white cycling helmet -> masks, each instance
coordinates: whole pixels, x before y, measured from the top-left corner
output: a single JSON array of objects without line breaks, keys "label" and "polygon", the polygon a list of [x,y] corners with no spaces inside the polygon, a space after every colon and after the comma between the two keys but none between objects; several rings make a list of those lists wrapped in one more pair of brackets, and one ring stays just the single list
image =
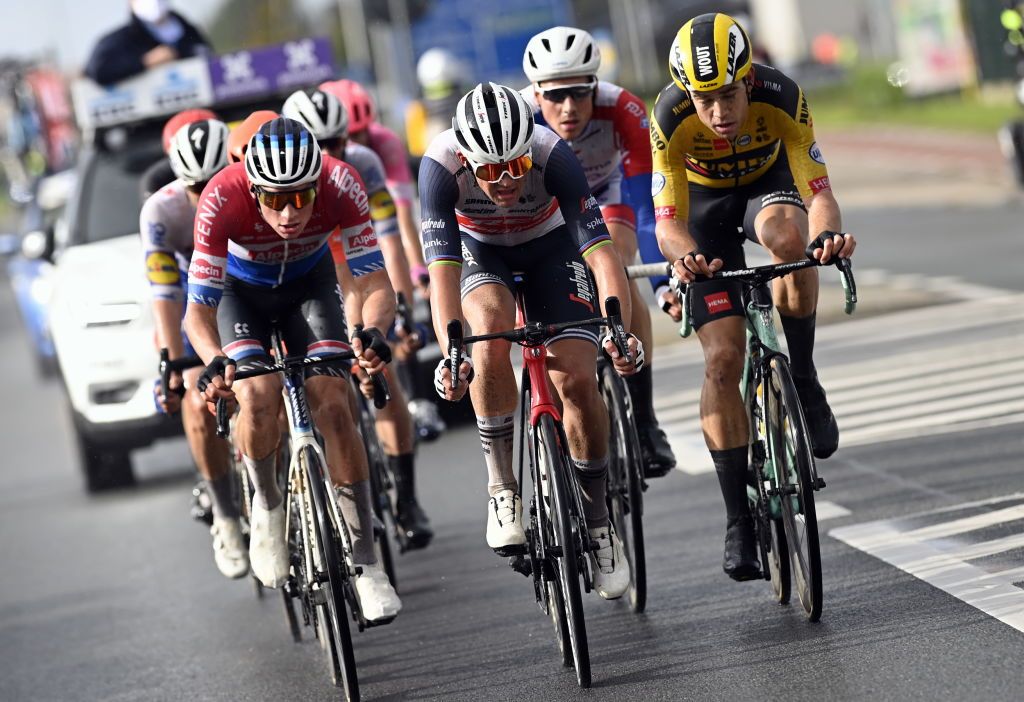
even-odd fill
[{"label": "white cycling helmet", "polygon": [[529,40],[523,57],[523,69],[529,80],[535,84],[545,81],[577,76],[597,75],[601,60],[600,52],[597,44],[589,33],[580,29],[561,26],[557,26],[537,34]]},{"label": "white cycling helmet", "polygon": [[509,87],[492,83],[481,83],[460,99],[452,123],[454,132],[461,151],[468,160],[475,164],[504,163],[530,152],[534,128],[533,110],[519,92]]},{"label": "white cycling helmet", "polygon": [[252,137],[245,155],[245,169],[250,182],[257,187],[296,189],[313,184],[318,180],[322,166],[321,150],[312,134],[298,121],[281,117],[265,123]]},{"label": "white cycling helmet", "polygon": [[174,176],[189,186],[208,181],[220,170],[227,165],[227,150],[228,128],[222,121],[214,119],[205,119],[184,125],[175,132],[168,146],[168,155]]},{"label": "white cycling helmet", "polygon": [[433,89],[444,88],[461,87],[469,81],[468,72],[465,66],[456,56],[446,49],[434,47],[428,50],[422,54],[417,63],[416,68],[417,79],[421,87],[426,91]]},{"label": "white cycling helmet", "polygon": [[288,97],[282,108],[282,116],[298,121],[304,125],[317,140],[348,136],[348,113],[336,96],[318,89],[297,91]]}]

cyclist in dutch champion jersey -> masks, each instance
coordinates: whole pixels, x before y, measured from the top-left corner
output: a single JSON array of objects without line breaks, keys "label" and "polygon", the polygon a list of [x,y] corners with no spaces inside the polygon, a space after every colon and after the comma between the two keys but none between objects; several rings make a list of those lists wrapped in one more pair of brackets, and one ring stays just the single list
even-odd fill
[{"label": "cyclist in dutch champion jersey", "polygon": [[[654,233],[649,127],[645,106],[636,96],[616,85],[596,79],[601,59],[599,48],[589,33],[571,27],[555,27],[535,35],[526,46],[522,67],[532,85],[521,92],[532,105],[537,123],[549,127],[571,147],[580,161],[619,255],[626,264],[633,263],[639,246],[644,262],[663,261]],[[643,344],[647,358],[644,368],[627,379],[646,476],[657,477],[667,474],[677,462],[665,435],[658,424],[653,407],[651,317],[635,281],[630,281],[634,329]],[[667,278],[651,280],[658,299],[669,300]]]},{"label": "cyclist in dutch champion jersey", "polygon": [[[208,365],[198,383],[209,403],[220,397],[237,400],[240,410],[234,434],[254,488],[249,556],[254,574],[266,585],[277,588],[286,580],[289,568],[283,496],[277,484],[275,460],[280,433],[281,380],[274,374],[233,382],[235,367],[264,367],[271,362],[269,350],[272,322],[282,331],[287,353],[326,356],[352,348],[368,373],[380,373],[390,355],[380,329],[388,327],[394,312],[394,296],[370,222],[367,194],[360,178],[349,165],[322,154],[311,134],[297,122],[280,117],[262,125],[249,142],[244,163],[229,166],[212,179],[202,193],[194,231],[195,248],[189,270],[189,301],[185,324],[197,352]],[[338,492],[342,515],[352,534],[353,561],[363,567],[354,584],[367,619],[393,618],[402,605],[374,553],[372,508],[365,453],[351,411],[347,368],[317,366],[306,382],[313,420],[323,437],[328,469]],[[341,293],[326,242],[329,236],[341,236],[367,327],[349,342],[346,336]]]},{"label": "cyclist in dutch champion jersey", "polygon": [[[447,321],[465,319],[475,334],[511,329],[515,324],[514,279],[518,272],[528,319],[551,323],[586,319],[602,312],[598,300],[613,294],[621,300],[624,325],[630,326],[630,294],[623,267],[579,163],[569,147],[548,128],[534,125],[532,109],[517,90],[491,83],[479,85],[461,99],[451,129],[432,140],[420,168],[419,185],[422,208],[422,240],[430,274],[430,291],[434,324],[442,349],[448,350]],[[605,495],[608,454],[608,417],[597,386],[595,348],[599,343],[596,327],[571,328],[548,342],[550,377],[564,405],[564,423],[584,498],[584,517],[598,549],[592,553],[595,589],[607,599],[620,597],[629,584],[629,568],[618,537],[610,525]],[[487,544],[501,556],[520,551],[525,544],[520,493],[513,467],[513,419],[518,397],[508,341],[476,343],[471,351],[477,381],[470,383],[470,364],[459,370],[465,381],[453,393],[450,373],[442,359],[434,376],[438,393],[447,399],[459,400],[469,384],[488,473]],[[632,360],[619,356],[608,338],[603,343],[619,372],[627,376],[643,365],[642,344],[630,334]],[[600,294],[592,288],[588,267],[596,280]]]},{"label": "cyclist in dutch champion jersey", "polygon": [[[184,124],[173,133],[167,143],[168,162],[175,179],[146,198],[140,213],[140,231],[151,295],[157,343],[160,348],[167,348],[172,361],[192,354],[191,346],[181,329],[185,306],[184,273],[188,267],[193,248],[193,227],[200,194],[208,181],[227,164],[225,152],[228,130],[222,121],[204,117]],[[249,571],[249,561],[242,535],[237,504],[234,498],[228,458],[229,448],[217,437],[214,418],[206,409],[205,401],[195,388],[201,370],[197,368],[172,374],[168,388],[161,388],[161,408],[171,414],[181,411],[184,429],[193,459],[204,481],[210,500],[213,521],[210,529],[216,566],[228,578],[240,578]]]},{"label": "cyclist in dutch champion jersey", "polygon": [[[692,281],[694,275],[744,267],[743,242],[747,239],[765,246],[776,263],[800,260],[808,247],[821,262],[852,255],[857,242],[851,234],[824,235],[841,231],[841,217],[820,149],[815,142],[812,119],[802,91],[791,79],[771,67],[752,64],[750,42],[744,30],[728,15],[713,12],[692,19],[681,27],[670,50],[669,65],[673,82],[659,93],[651,125],[657,236],[661,250],[684,282]],[[697,285],[693,293],[693,323],[705,352],[706,371],[701,400],[702,427],[717,471],[728,515],[723,568],[736,581],[758,577],[760,567],[746,490],[749,430],[739,387],[744,358],[744,317],[738,284],[714,279]],[[792,369],[816,457],[825,459],[838,448],[838,426],[820,386],[812,357],[818,289],[818,270],[809,268],[774,281],[774,299],[787,340]]]}]

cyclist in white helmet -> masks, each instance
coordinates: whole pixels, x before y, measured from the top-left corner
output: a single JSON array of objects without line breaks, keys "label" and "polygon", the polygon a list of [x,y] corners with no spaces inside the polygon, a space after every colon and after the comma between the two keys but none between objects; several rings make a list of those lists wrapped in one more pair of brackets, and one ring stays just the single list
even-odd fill
[{"label": "cyclist in white helmet", "polygon": [[[393,288],[405,294],[407,300],[412,300],[412,288],[408,265],[399,233],[395,206],[386,184],[383,163],[372,149],[348,140],[347,110],[334,95],[317,89],[294,92],[282,106],[282,115],[297,120],[308,128],[324,152],[353,166],[363,180],[368,194],[371,219]],[[396,516],[409,548],[423,548],[429,543],[433,535],[428,518],[416,499],[414,475],[415,471],[415,445],[413,421],[401,384],[388,372],[392,398],[386,407],[376,413],[377,431],[396,481],[398,512]],[[395,359],[407,358],[422,346],[421,337],[406,329],[396,330]],[[336,239],[331,239],[332,252],[336,262],[336,271],[343,290],[352,292],[351,274],[345,261],[343,248]],[[348,300],[351,313],[346,317],[350,329],[363,322],[356,307]]]},{"label": "cyclist in white helmet", "polygon": [[[532,85],[521,91],[533,107],[536,123],[546,125],[570,145],[583,166],[590,187],[596,197],[615,246],[626,265],[633,262],[639,249],[644,262],[664,262],[657,245],[652,194],[652,168],[647,116],[643,101],[622,87],[596,79],[602,56],[591,34],[578,28],[557,26],[535,35],[528,43],[523,60],[523,68]],[[630,281],[635,329],[648,355],[646,367],[627,379],[647,478],[665,475],[676,465],[675,457],[653,409],[651,356],[653,345],[650,314],[635,281]],[[651,280],[657,297],[668,299],[667,277]]]},{"label": "cyclist in white helmet", "polygon": [[[140,211],[140,231],[151,295],[157,346],[168,349],[170,358],[176,359],[195,354],[181,327],[185,304],[184,278],[193,249],[193,226],[200,194],[206,183],[227,164],[226,154],[227,126],[217,119],[202,119],[184,125],[174,132],[168,144],[168,154],[175,179],[148,197]],[[201,475],[210,499],[213,521],[210,529],[216,566],[228,578],[240,578],[249,571],[249,562],[242,535],[237,505],[233,497],[227,446],[216,435],[215,418],[207,411],[205,402],[195,388],[200,368],[172,374],[168,388],[161,388],[159,402],[162,410],[170,414],[180,412],[193,459]]]},{"label": "cyclist in white helmet", "polygon": [[[197,384],[209,404],[219,397],[237,399],[240,409],[234,435],[254,487],[249,555],[254,574],[267,586],[278,587],[287,579],[289,567],[283,496],[276,481],[275,456],[280,434],[278,423],[282,387],[277,374],[233,382],[235,369],[269,365],[271,322],[276,319],[290,353],[326,356],[352,348],[359,358],[359,365],[372,374],[380,373],[391,354],[380,330],[389,327],[394,311],[394,296],[370,222],[368,200],[362,181],[352,167],[322,153],[309,131],[293,119],[277,118],[261,126],[250,140],[244,162],[228,166],[209,182],[201,197],[194,232],[195,248],[189,268],[189,301],[185,324],[198,354],[208,364]],[[353,560],[362,567],[354,582],[362,611],[370,620],[390,620],[402,605],[374,553],[372,508],[365,452],[352,415],[346,367],[319,366],[309,371],[306,383],[312,417],[323,438],[328,471],[338,489],[340,509],[352,536]],[[326,241],[330,236],[341,237],[366,328],[347,340],[341,293]]]},{"label": "cyclist in white helmet", "polygon": [[[586,319],[600,313],[599,301],[612,294],[621,300],[623,321],[630,326],[630,295],[623,267],[579,163],[571,149],[548,128],[534,125],[532,109],[517,90],[490,83],[479,85],[460,100],[451,129],[434,138],[421,165],[419,177],[424,251],[428,263],[434,326],[443,350],[448,348],[446,323],[451,319],[465,319],[475,335],[513,328],[515,318],[513,272],[522,272],[525,303],[530,320],[552,323]],[[619,598],[629,585],[629,568],[620,543],[610,524],[605,496],[608,455],[608,417],[596,382],[597,328],[587,327],[567,330],[547,343],[552,384],[563,400],[565,429],[584,495],[584,511],[590,535],[600,545],[593,557],[595,589],[606,599]],[[513,417],[518,397],[508,341],[475,343],[471,354],[477,380],[470,383],[469,365],[463,368],[464,381],[453,392],[450,372],[442,361],[434,375],[439,394],[450,400],[460,399],[469,383],[488,474],[487,544],[501,556],[521,551],[525,544],[520,493],[513,467]],[[630,334],[634,362],[617,355],[610,340],[604,344],[621,374],[629,375],[643,364],[642,344]],[[595,291],[586,272],[589,266],[600,291]]]}]

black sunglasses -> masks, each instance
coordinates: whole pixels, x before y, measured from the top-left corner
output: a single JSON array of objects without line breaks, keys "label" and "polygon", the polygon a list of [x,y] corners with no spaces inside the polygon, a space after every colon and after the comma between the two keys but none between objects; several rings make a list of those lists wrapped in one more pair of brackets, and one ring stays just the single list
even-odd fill
[{"label": "black sunglasses", "polygon": [[576,102],[591,97],[594,93],[597,85],[595,81],[591,83],[552,87],[553,88],[539,88],[540,93],[544,99],[556,103],[564,102],[567,97],[572,97]]}]

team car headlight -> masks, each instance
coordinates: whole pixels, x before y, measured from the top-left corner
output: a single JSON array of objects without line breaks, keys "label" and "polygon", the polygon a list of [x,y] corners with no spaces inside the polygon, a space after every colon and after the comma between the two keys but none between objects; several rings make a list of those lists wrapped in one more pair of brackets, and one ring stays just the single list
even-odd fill
[{"label": "team car headlight", "polygon": [[85,328],[123,325],[128,324],[137,319],[141,311],[141,306],[133,301],[124,303],[94,304],[86,306],[82,312],[81,321]]}]

